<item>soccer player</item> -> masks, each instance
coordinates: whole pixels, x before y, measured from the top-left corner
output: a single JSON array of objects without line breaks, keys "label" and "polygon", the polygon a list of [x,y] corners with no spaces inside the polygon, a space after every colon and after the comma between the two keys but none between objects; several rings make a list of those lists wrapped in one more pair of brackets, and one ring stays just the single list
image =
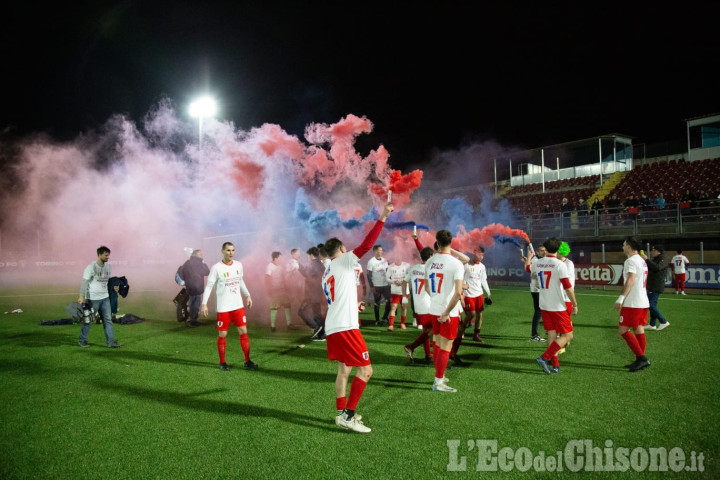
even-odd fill
[{"label": "soccer player", "polygon": [[265,286],[268,293],[270,305],[270,320],[271,332],[276,332],[276,317],[279,309],[283,309],[285,316],[288,328],[291,322],[289,304],[285,289],[285,272],[281,264],[281,252],[276,251],[271,253],[271,262],[267,265],[265,275]]},{"label": "soccer player", "polygon": [[[570,247],[565,241],[561,241],[560,247],[558,248],[557,257],[560,260],[565,263],[569,280],[574,291],[575,285],[575,271],[574,262],[568,258],[570,251]],[[573,306],[565,290],[563,290],[563,296],[568,310],[568,314],[572,315]],[[565,353],[565,350],[570,344],[569,340],[565,347],[561,348],[558,352],[558,354]]]},{"label": "soccer player", "polygon": [[574,290],[571,284],[565,263],[559,260],[556,255],[561,243],[559,239],[552,237],[545,241],[543,245],[547,253],[544,257],[536,262],[532,263],[533,252],[529,252],[529,256],[525,260],[526,269],[531,275],[536,274],[538,278],[540,290],[539,301],[543,325],[548,335],[548,348],[536,360],[546,374],[559,373],[559,362],[558,351],[563,348],[573,337],[573,329],[571,317],[564,299],[563,290],[567,293],[572,305],[572,314],[577,314],[578,308]]},{"label": "soccer player", "polygon": [[299,265],[299,271],[304,278],[304,296],[298,314],[312,330],[311,340],[316,341],[325,341],[324,326],[324,316],[322,312],[322,305],[327,303],[322,290],[322,276],[325,270],[324,266],[319,258],[319,249],[316,247],[311,247],[306,252],[309,260],[307,265]]},{"label": "soccer player", "polygon": [[[466,313],[466,317],[461,327],[461,334],[474,319],[475,324],[473,341],[483,342],[480,333],[482,322],[482,313],[484,309],[483,289],[489,299],[491,299],[491,294],[487,279],[486,267],[481,263],[484,258],[485,251],[482,246],[478,246],[474,253],[471,262],[465,265],[465,272],[463,282],[463,287],[465,291],[464,300],[464,309]],[[457,349],[453,352],[456,353]]]},{"label": "soccer player", "polygon": [[[328,357],[330,361],[338,361],[338,371],[335,384],[337,413],[335,423],[339,426],[360,433],[368,433],[372,430],[362,423],[360,415],[356,415],[356,409],[365,388],[373,372],[367,348],[359,328],[359,308],[356,285],[355,263],[367,252],[378,238],[387,218],[393,210],[393,205],[388,201],[379,219],[360,245],[350,252],[338,238],[332,238],[326,241],[325,248],[331,261],[322,278],[322,285],[328,306],[325,328]],[[350,387],[349,399],[346,395],[348,380],[353,367],[358,369]]]},{"label": "soccer player", "polygon": [[688,259],[684,254],[682,250],[678,248],[677,253],[672,259],[671,262],[673,266],[675,279],[675,285],[676,295],[680,293],[683,295],[686,295],[685,290],[686,270],[686,266],[691,264]]},{"label": "soccer player", "polygon": [[613,307],[616,311],[620,311],[619,332],[637,358],[634,362],[625,366],[632,372],[639,371],[651,365],[645,354],[646,339],[644,327],[647,323],[649,304],[646,287],[648,268],[645,262],[638,252],[642,247],[641,241],[636,236],[628,236],[623,243],[623,251],[627,257],[624,263],[623,270],[624,285],[621,293]]},{"label": "soccer player", "polygon": [[394,331],[394,323],[396,316],[397,309],[401,308],[401,318],[400,329],[406,329],[407,301],[406,302],[407,291],[403,285],[405,277],[410,265],[397,256],[393,264],[388,266],[386,273],[386,279],[390,286],[390,307],[388,331]]},{"label": "soccer player", "polygon": [[388,267],[388,262],[383,256],[383,247],[380,245],[374,245],[373,250],[374,256],[367,262],[366,269],[368,273],[367,279],[372,293],[374,297],[374,304],[375,324],[380,325],[380,303],[383,298],[386,300],[385,309],[382,320],[383,323],[389,323],[390,299],[390,286],[387,281],[386,274]]},{"label": "soccer player", "polygon": [[453,341],[457,337],[460,318],[460,303],[464,273],[463,263],[451,254],[451,248],[452,234],[447,230],[441,230],[436,233],[436,243],[439,250],[425,264],[425,288],[430,297],[430,308],[429,312],[432,318],[434,349],[435,378],[432,389],[436,391],[449,392],[455,392],[458,390],[449,386],[444,375],[452,347]]},{"label": "soccer player", "polygon": [[[532,319],[531,334],[531,340],[538,342],[546,342],[545,338],[539,336],[538,328],[541,317],[541,310],[539,304],[539,297],[540,293],[539,282],[537,274],[531,274],[530,285],[529,285],[531,296],[533,300],[534,311]],[[531,259],[531,263],[533,263],[544,257],[546,253],[545,247],[541,245],[537,249],[534,256]],[[520,258],[524,264],[527,259],[528,258],[524,256]]]},{"label": "soccer player", "polygon": [[432,330],[432,318],[429,314],[430,304],[430,297],[424,287],[425,281],[425,265],[428,259],[433,256],[434,252],[432,248],[428,247],[424,247],[420,253],[421,263],[414,265],[407,270],[403,286],[403,292],[409,288],[413,298],[414,312],[418,324],[422,329],[422,333],[410,344],[404,346],[403,348],[411,363],[414,362],[413,354],[416,347],[422,344],[425,352],[425,363],[428,364],[433,361],[433,356],[430,349],[430,337]]},{"label": "soccer player", "polygon": [[214,287],[216,287],[217,328],[218,332],[217,346],[220,360],[219,368],[224,371],[230,370],[225,358],[226,339],[230,323],[234,324],[238,330],[240,343],[245,359],[244,368],[248,370],[257,370],[258,366],[250,360],[250,344],[247,332],[247,320],[241,294],[244,295],[248,308],[252,308],[252,299],[243,279],[243,265],[238,261],[234,261],[235,246],[229,242],[225,242],[222,246],[223,259],[211,267],[206,286],[204,292],[200,312],[206,318],[208,314],[207,303]]}]

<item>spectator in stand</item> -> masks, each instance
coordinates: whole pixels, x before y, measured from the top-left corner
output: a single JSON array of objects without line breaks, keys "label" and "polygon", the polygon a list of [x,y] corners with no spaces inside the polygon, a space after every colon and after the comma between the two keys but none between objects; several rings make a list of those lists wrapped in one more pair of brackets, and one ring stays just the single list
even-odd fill
[{"label": "spectator in stand", "polygon": [[600,211],[604,209],[604,205],[598,196],[593,202],[591,206],[591,213],[593,213],[597,215]]},{"label": "spectator in stand", "polygon": [[553,211],[549,204],[545,204],[545,205],[543,209],[543,213],[549,215],[553,214]]},{"label": "spectator in stand", "polygon": [[561,207],[560,209],[562,213],[563,225],[563,229],[568,230],[570,227],[570,219],[571,213],[574,209],[573,204],[565,197],[563,197],[561,203]]},{"label": "spectator in stand", "polygon": [[623,205],[627,211],[629,220],[634,223],[637,220],[639,211],[639,200],[633,196],[635,195],[630,194],[625,200]]},{"label": "spectator in stand", "polygon": [[665,218],[665,214],[663,211],[666,206],[666,200],[663,193],[661,191],[654,200],[655,209],[657,213],[658,218],[662,220]]},{"label": "spectator in stand", "polygon": [[653,207],[653,200],[649,197],[643,193],[642,192],[640,199],[640,206],[642,210],[642,211],[649,212],[647,211],[652,211]]},{"label": "spectator in stand", "polygon": [[696,200],[696,198],[688,188],[680,199],[679,205],[681,213],[685,215],[692,214],[693,212],[694,203]]},{"label": "spectator in stand", "polygon": [[578,222],[581,227],[587,226],[589,211],[590,208],[587,202],[584,198],[580,198],[577,205],[576,210],[578,218]]}]

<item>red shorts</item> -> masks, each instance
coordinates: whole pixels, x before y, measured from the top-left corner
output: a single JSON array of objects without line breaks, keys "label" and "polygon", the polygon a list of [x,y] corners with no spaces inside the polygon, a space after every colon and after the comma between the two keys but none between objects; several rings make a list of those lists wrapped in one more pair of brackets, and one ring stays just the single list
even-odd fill
[{"label": "red shorts", "polygon": [[572,302],[565,302],[568,314],[568,315],[572,315],[573,309],[573,307]]},{"label": "red shorts", "polygon": [[432,319],[433,335],[439,335],[445,338],[453,340],[457,337],[458,328],[460,319],[460,317],[450,317],[449,320],[444,323],[440,323],[439,320],[440,316],[434,315],[429,315]]},{"label": "red shorts", "polygon": [[573,331],[571,316],[568,314],[567,310],[563,311],[549,311],[541,310],[543,326],[546,331],[554,330],[559,334],[567,333]]},{"label": "red shorts", "polygon": [[433,315],[427,314],[418,314],[416,320],[418,324],[424,327],[432,327]]},{"label": "red shorts", "polygon": [[464,309],[466,313],[473,312],[480,312],[484,311],[484,299],[482,295],[476,297],[465,297],[464,302]]},{"label": "red shorts", "polygon": [[227,331],[231,323],[238,327],[246,326],[247,322],[245,313],[244,308],[239,308],[239,309],[227,312],[217,312],[217,330],[222,331]]},{"label": "red shorts", "polygon": [[393,304],[399,304],[401,301],[403,297],[403,295],[401,294],[391,294],[390,303]]},{"label": "red shorts", "polygon": [[338,332],[326,336],[326,343],[329,361],[337,360],[350,367],[367,366],[371,364],[367,347],[359,329],[355,329]]},{"label": "red shorts", "polygon": [[648,308],[641,308],[623,307],[620,312],[620,316],[619,325],[631,328],[635,328],[641,325],[647,325]]}]

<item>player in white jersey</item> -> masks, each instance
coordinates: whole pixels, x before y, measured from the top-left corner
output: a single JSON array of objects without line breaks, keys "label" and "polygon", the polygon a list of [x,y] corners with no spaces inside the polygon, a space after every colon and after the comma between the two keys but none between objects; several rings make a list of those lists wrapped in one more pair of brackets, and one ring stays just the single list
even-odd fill
[{"label": "player in white jersey", "polygon": [[430,296],[430,312],[432,316],[434,348],[435,379],[432,387],[434,391],[455,392],[457,390],[449,386],[444,375],[452,347],[453,341],[457,336],[460,319],[460,302],[462,294],[462,285],[464,274],[463,263],[452,255],[451,248],[452,234],[447,230],[441,230],[436,233],[437,252],[425,264],[425,288]]},{"label": "player in white jersey", "polygon": [[367,279],[374,298],[374,304],[375,324],[378,325],[381,323],[379,311],[382,300],[385,299],[385,308],[382,319],[382,323],[389,323],[390,302],[391,298],[390,290],[390,286],[387,281],[386,274],[388,266],[388,262],[383,256],[383,248],[380,244],[373,246],[373,258],[367,261],[366,270],[368,273]]},{"label": "player in white jersey", "polygon": [[414,362],[413,352],[416,347],[422,344],[425,352],[425,359],[424,361],[427,365],[433,361],[433,356],[430,349],[430,337],[432,330],[432,318],[429,313],[430,311],[430,296],[424,287],[425,283],[425,264],[429,258],[433,256],[434,252],[432,248],[425,247],[420,250],[420,255],[422,263],[417,264],[407,269],[405,278],[402,287],[404,291],[410,291],[413,299],[414,311],[418,325],[422,326],[422,333],[410,344],[404,346],[403,348],[411,363]]},{"label": "player in white jersey", "polygon": [[243,268],[241,262],[233,260],[235,251],[234,245],[229,242],[225,242],[222,247],[223,260],[215,264],[211,267],[206,286],[204,292],[200,312],[206,318],[208,314],[207,303],[214,287],[216,295],[217,325],[218,334],[217,345],[220,361],[220,369],[226,371],[230,369],[225,360],[226,340],[229,327],[231,323],[237,327],[241,346],[245,359],[244,368],[248,370],[257,370],[258,366],[250,360],[250,344],[247,332],[247,321],[242,296],[244,295],[249,309],[252,307],[252,300],[243,278]]},{"label": "player in white jersey", "polygon": [[400,329],[407,329],[405,324],[407,313],[407,298],[408,292],[403,286],[407,270],[411,266],[405,262],[398,256],[392,264],[387,267],[386,274],[386,279],[390,287],[391,306],[389,316],[389,323],[388,330],[393,332],[395,319],[398,306],[401,310],[401,318]]},{"label": "player in white jersey", "polygon": [[281,264],[281,252],[275,251],[271,253],[271,262],[267,265],[265,273],[265,286],[269,297],[270,313],[270,332],[276,332],[276,318],[279,310],[283,310],[288,329],[291,323],[289,300],[286,290],[285,277],[286,279],[285,270]]},{"label": "player in white jersey", "polygon": [[[371,247],[378,238],[386,220],[393,209],[393,205],[387,202],[379,219],[360,245],[349,252],[341,241],[334,237],[326,241],[325,248],[331,261],[322,278],[322,285],[328,306],[325,329],[328,357],[330,361],[338,361],[338,371],[335,384],[337,413],[336,425],[361,433],[367,433],[372,431],[362,423],[360,416],[355,414],[357,405],[372,374],[372,369],[368,350],[359,328],[359,310],[355,264]],[[358,369],[351,385],[348,398],[346,393],[349,376],[353,367]]]},{"label": "player in white jersey", "polygon": [[682,250],[678,248],[677,253],[672,259],[671,262],[672,263],[675,281],[675,291],[676,295],[680,293],[686,295],[685,291],[686,271],[686,266],[691,264],[690,263],[689,259],[684,255]]},{"label": "player in white jersey", "polygon": [[623,267],[623,273],[624,285],[621,293],[614,305],[615,310],[620,311],[619,332],[637,358],[634,362],[625,366],[632,372],[644,369],[651,364],[645,355],[646,339],[643,326],[647,324],[647,316],[649,308],[649,301],[646,288],[648,269],[644,259],[637,253],[642,247],[641,240],[634,236],[628,236],[623,243],[623,251],[627,257]]},{"label": "player in white jersey", "polygon": [[[108,286],[108,282],[112,276],[111,267],[109,263],[110,249],[105,246],[101,246],[96,250],[97,260],[89,264],[84,270],[77,304],[83,305],[87,300],[91,303],[94,311],[101,314],[107,346],[111,348],[118,348],[123,345],[115,340]],[[87,323],[83,322],[78,340],[79,347],[88,348],[87,338],[93,321]],[[116,292],[120,290],[118,284],[114,288]]]},{"label": "player in white jersey", "polygon": [[545,256],[536,262],[531,261],[534,255],[531,251],[525,262],[527,271],[532,275],[537,275],[540,289],[539,302],[544,327],[548,335],[548,348],[536,360],[546,374],[559,373],[559,360],[558,353],[573,337],[573,330],[572,321],[564,298],[565,292],[572,303],[572,314],[577,314],[578,309],[573,287],[570,282],[565,263],[559,260],[556,255],[561,243],[559,239],[552,237],[545,241],[543,245],[547,252]]},{"label": "player in white jersey", "polygon": [[[478,246],[470,262],[465,265],[465,271],[463,283],[464,293],[464,309],[466,313],[466,317],[461,328],[462,333],[474,319],[474,340],[479,342],[483,341],[480,335],[480,331],[482,323],[482,314],[486,302],[489,306],[492,302],[491,297],[491,292],[487,280],[487,274],[486,267],[481,263],[484,258],[485,252],[484,247]],[[483,297],[483,292],[487,294],[487,302]]]},{"label": "player in white jersey", "polygon": [[290,311],[298,311],[303,302],[304,292],[304,276],[299,272],[300,266],[299,260],[302,253],[299,248],[294,248],[290,250],[290,258],[285,267],[285,285]]}]

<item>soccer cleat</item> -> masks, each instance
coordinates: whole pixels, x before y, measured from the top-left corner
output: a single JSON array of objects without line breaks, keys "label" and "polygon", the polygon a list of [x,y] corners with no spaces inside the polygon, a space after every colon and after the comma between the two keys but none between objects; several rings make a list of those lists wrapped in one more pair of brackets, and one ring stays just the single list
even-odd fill
[{"label": "soccer cleat", "polygon": [[277,332],[276,331],[276,327],[273,326],[272,325],[270,329],[271,333]]},{"label": "soccer cleat", "polygon": [[637,358],[635,361],[629,364],[624,365],[624,368],[628,368],[627,369],[631,368],[640,361]]},{"label": "soccer cleat", "polygon": [[638,371],[646,368],[650,366],[650,363],[648,359],[643,356],[635,362],[635,364],[630,367],[629,366],[629,371],[632,372]]},{"label": "soccer cleat", "polygon": [[411,362],[414,362],[413,354],[413,350],[407,345],[403,347],[403,348],[408,358]]},{"label": "soccer cleat", "polygon": [[391,332],[394,331],[394,326],[390,325],[387,330]]},{"label": "soccer cleat", "polygon": [[326,341],[326,337],[321,337],[312,339],[313,342],[322,342]]},{"label": "soccer cleat", "polygon": [[677,295],[680,293],[677,291],[674,293]]},{"label": "soccer cleat", "polygon": [[480,336],[479,332],[475,332],[473,338],[474,341],[482,343],[483,341],[482,337]]},{"label": "soccer cleat", "polygon": [[555,367],[552,367],[551,371],[554,375],[555,374],[559,373],[559,368],[558,366],[553,366]]},{"label": "soccer cleat", "polygon": [[538,363],[546,374],[550,375],[551,373],[548,363],[542,356],[540,356],[536,358],[537,363]]},{"label": "soccer cleat", "polygon": [[401,323],[400,326],[400,328],[404,330],[405,329],[407,328],[405,324],[406,323]]},{"label": "soccer cleat", "polygon": [[423,361],[426,365],[433,364],[434,362],[434,358],[432,356],[428,357],[426,356]]},{"label": "soccer cleat", "polygon": [[[649,324],[644,327],[645,330],[658,330],[658,329],[655,325],[651,325]],[[661,323],[660,325],[662,325]]]},{"label": "soccer cleat", "polygon": [[110,344],[107,346],[110,348],[118,348],[122,347],[122,344],[121,344],[115,340]]},{"label": "soccer cleat", "polygon": [[535,335],[531,337],[531,340],[537,342],[546,342],[546,339],[537,335]]},{"label": "soccer cleat", "polygon": [[461,358],[456,355],[454,355],[449,357],[449,359],[453,361],[454,364],[459,366],[464,365],[465,365],[465,362],[460,359]]},{"label": "soccer cleat", "polygon": [[457,390],[449,386],[446,382],[441,382],[443,383],[434,383],[431,390],[435,391],[448,392],[453,393],[457,392]]},{"label": "soccer cleat", "polygon": [[202,323],[198,321],[188,321],[187,324],[187,326],[191,328],[198,327],[202,325]]},{"label": "soccer cleat", "polygon": [[219,369],[223,371],[229,371],[230,369],[229,365],[226,363],[224,362],[219,365]]},{"label": "soccer cleat", "polygon": [[312,339],[316,339],[321,332],[322,332],[323,328],[322,326],[319,326],[314,329],[310,338]]},{"label": "soccer cleat", "polygon": [[662,323],[658,325],[657,330],[659,331],[664,329],[671,325],[670,324],[669,322],[665,322],[667,323]]},{"label": "soccer cleat", "polygon": [[561,347],[563,348],[559,349],[557,353],[560,354],[566,353],[564,352],[566,351],[565,347]]},{"label": "soccer cleat", "polygon": [[83,348],[87,348],[91,346],[86,342],[88,341],[78,341],[78,345]]},{"label": "soccer cleat", "polygon": [[257,364],[256,364],[250,360],[248,360],[248,361],[244,363],[244,369],[249,370],[256,370],[259,368]]},{"label": "soccer cleat", "polygon": [[347,418],[347,414],[348,413],[344,412],[336,416],[335,424],[343,428],[354,431],[360,433],[368,433],[372,430],[363,424],[359,415],[355,415],[350,419]]},{"label": "soccer cleat", "polygon": [[686,295],[685,291],[683,291],[682,290],[681,295]]},{"label": "soccer cleat", "polygon": [[417,327],[418,325],[416,320],[414,320],[412,324],[413,327]]}]

